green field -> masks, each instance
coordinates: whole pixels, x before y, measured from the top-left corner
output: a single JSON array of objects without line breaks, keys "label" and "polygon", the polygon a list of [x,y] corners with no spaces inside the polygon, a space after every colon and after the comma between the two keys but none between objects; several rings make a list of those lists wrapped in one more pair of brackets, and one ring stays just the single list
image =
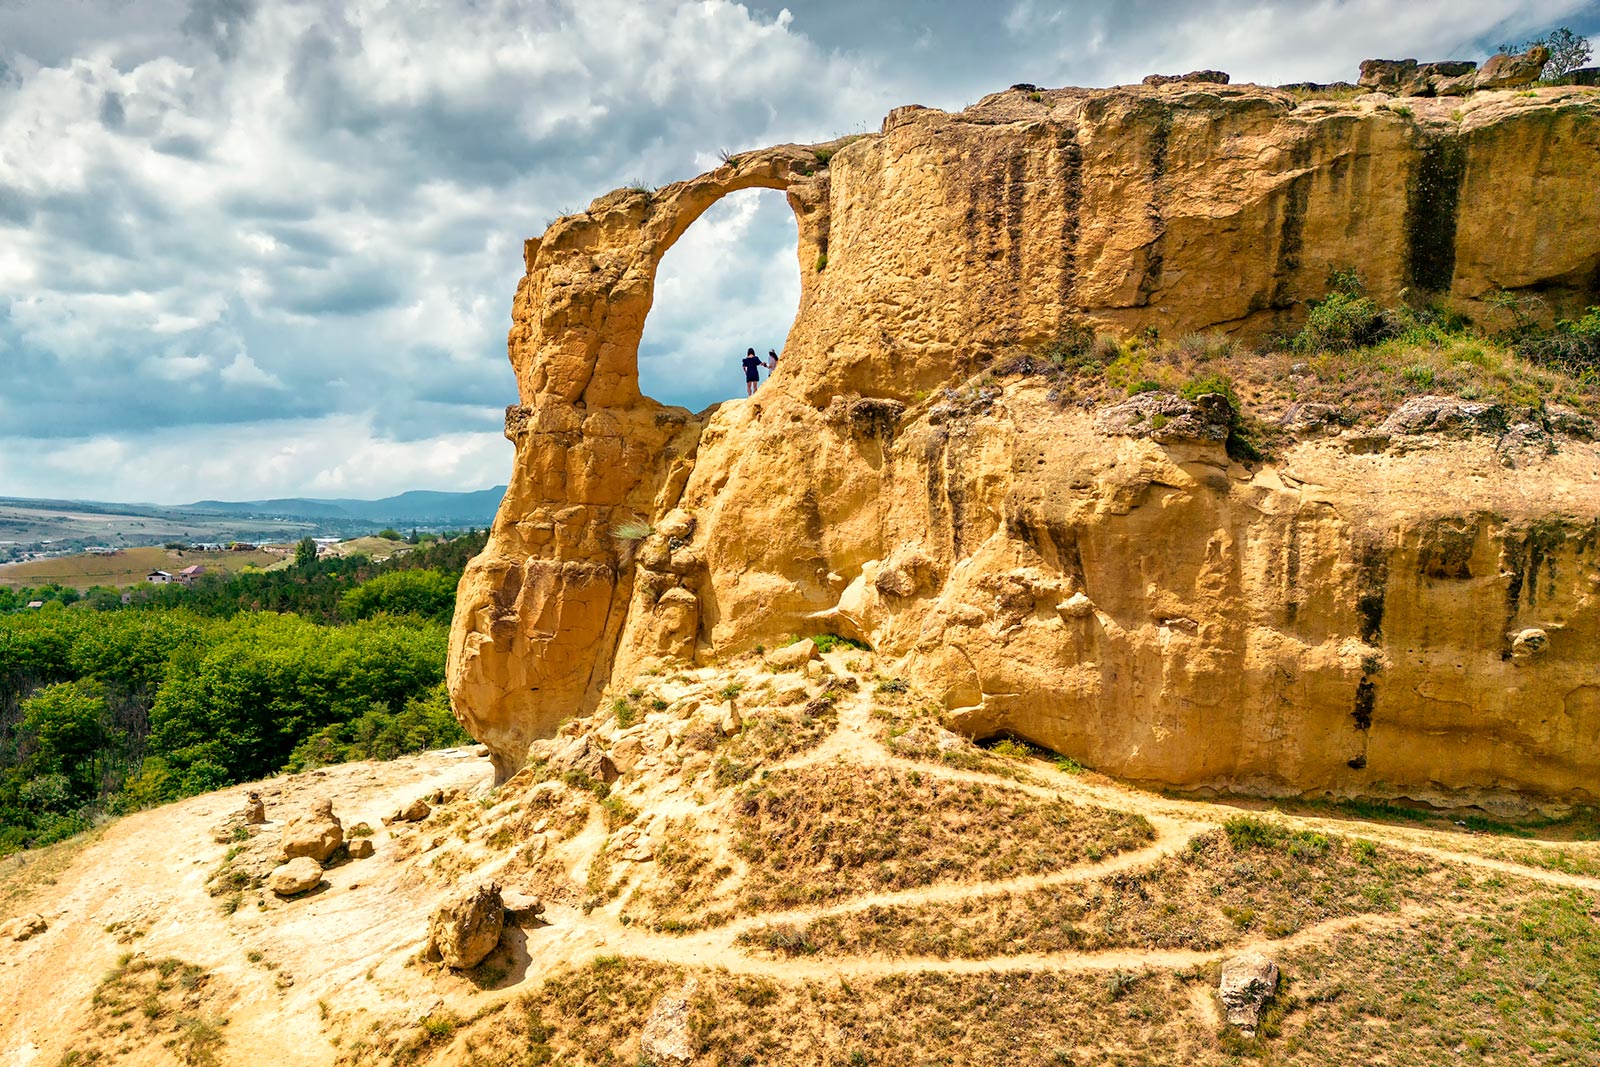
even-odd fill
[{"label": "green field", "polygon": [[157,546],[122,549],[110,555],[78,554],[0,566],[0,587],[35,587],[54,583],[71,588],[86,589],[96,585],[119,587],[143,583],[149,571],[159,569],[175,573],[194,564],[204,566],[208,572],[234,573],[251,566],[264,569],[292,555],[293,545],[286,545],[278,552],[264,550],[244,551],[194,551],[170,550]]}]

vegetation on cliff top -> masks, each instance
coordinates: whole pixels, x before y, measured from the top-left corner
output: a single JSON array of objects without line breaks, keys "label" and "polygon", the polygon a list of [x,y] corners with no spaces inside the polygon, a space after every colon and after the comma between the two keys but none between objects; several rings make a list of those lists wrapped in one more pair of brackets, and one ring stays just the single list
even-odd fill
[{"label": "vegetation on cliff top", "polygon": [[1220,334],[1192,334],[1169,340],[1153,332],[1125,341],[1075,325],[1047,345],[996,362],[1000,374],[1045,375],[1058,399],[1107,402],[1119,396],[1163,390],[1191,398],[1204,392],[1222,393],[1241,415],[1229,452],[1249,460],[1270,453],[1288,437],[1278,424],[1293,405],[1310,402],[1330,405],[1334,423],[1348,427],[1375,426],[1410,397],[1430,394],[1501,403],[1510,409],[1543,415],[1554,404],[1600,418],[1600,306],[1542,327],[1538,299],[1503,293],[1495,302],[1494,323],[1475,323],[1442,305],[1382,307],[1368,295],[1356,271],[1343,269],[1330,275],[1328,296],[1312,305],[1300,330],[1278,335],[1254,350]]}]

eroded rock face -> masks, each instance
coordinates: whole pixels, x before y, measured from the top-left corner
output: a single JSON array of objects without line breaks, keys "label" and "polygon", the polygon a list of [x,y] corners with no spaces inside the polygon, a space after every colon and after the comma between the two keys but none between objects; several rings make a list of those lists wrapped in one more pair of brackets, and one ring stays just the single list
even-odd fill
[{"label": "eroded rock face", "polygon": [[[766,149],[654,194],[614,192],[529,243],[509,344],[521,396],[506,418],[517,461],[489,543],[461,581],[447,675],[457,711],[505,776],[566,716],[593,708],[611,673],[697,662],[828,629],[902,657],[906,680],[937,696],[967,731],[1017,733],[1116,774],[1181,786],[1471,800],[1525,792],[1591,797],[1600,771],[1600,684],[1589,653],[1600,633],[1592,587],[1600,507],[1593,446],[1566,435],[1557,455],[1523,447],[1508,466],[1479,413],[1411,413],[1364,450],[1337,435],[1334,413],[1306,413],[1305,437],[1278,462],[1245,470],[1226,456],[1224,411],[1157,393],[1116,414],[1065,405],[1038,378],[988,385],[980,376],[1002,353],[1042,349],[1071,325],[1172,335],[1213,328],[1247,338],[1292,327],[1334,268],[1357,264],[1375,298],[1393,303],[1403,287],[1447,296],[1470,313],[1500,289],[1536,289],[1562,315],[1600,299],[1600,96],[1576,87],[1413,101],[1405,115],[1375,101],[1305,101],[1260,87],[1185,82],[1151,87],[1005,91],[957,115],[916,107],[892,111],[878,134],[823,146]],[[785,190],[800,229],[801,306],[777,372],[756,396],[695,416],[638,395],[635,357],[659,257],[705,207],[729,191],[756,186]],[[1510,636],[1535,627],[1550,635],[1539,656],[1514,658]],[[635,518],[656,527],[640,540],[616,532]]]}]

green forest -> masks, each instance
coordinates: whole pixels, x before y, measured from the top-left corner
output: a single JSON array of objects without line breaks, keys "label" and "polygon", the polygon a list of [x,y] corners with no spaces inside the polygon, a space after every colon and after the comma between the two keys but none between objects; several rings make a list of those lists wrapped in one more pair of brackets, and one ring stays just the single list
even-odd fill
[{"label": "green forest", "polygon": [[[118,591],[23,590],[0,603],[0,855],[62,839],[91,826],[96,819],[283,772],[353,759],[390,757],[470,741],[454,719],[442,682],[456,584],[467,560],[482,548],[486,534],[470,534],[423,545],[383,564],[361,556],[320,560],[305,555],[289,570],[203,577],[194,587],[142,587],[125,606]],[[25,597],[47,601],[42,609],[18,610]]]}]

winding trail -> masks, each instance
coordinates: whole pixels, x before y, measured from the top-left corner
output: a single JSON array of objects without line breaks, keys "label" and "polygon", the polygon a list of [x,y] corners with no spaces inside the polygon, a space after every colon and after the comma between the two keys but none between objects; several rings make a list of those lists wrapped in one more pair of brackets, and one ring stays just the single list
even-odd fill
[{"label": "winding trail", "polygon": [[[205,967],[230,1017],[226,1063],[330,1067],[340,1055],[340,1041],[414,1027],[420,1015],[444,1010],[465,1018],[535,990],[548,974],[604,955],[790,981],[919,974],[1058,973],[1191,969],[1254,948],[1272,955],[1314,945],[1348,932],[1404,929],[1433,915],[1469,915],[1457,901],[1329,919],[1280,938],[1245,937],[1214,949],[1118,948],[964,958],[878,955],[781,956],[739,943],[740,936],[772,924],[795,926],[878,908],[937,905],[1079,884],[1147,868],[1186,849],[1192,837],[1220,827],[1250,806],[1167,797],[1091,774],[1068,775],[1040,762],[991,756],[993,771],[908,759],[885,746],[869,679],[856,672],[862,689],[840,695],[836,728],[811,749],[765,766],[766,772],[840,766],[880,767],[1143,816],[1155,835],[1137,848],[1051,873],[866,893],[809,907],[741,914],[718,926],[687,933],[658,932],[624,919],[629,894],[583,910],[589,864],[612,842],[597,802],[587,796],[590,820],[571,837],[548,843],[574,884],[546,899],[546,923],[507,931],[509,962],[492,976],[472,979],[417,964],[430,912],[462,878],[498,877],[513,888],[521,877],[513,849],[486,845],[496,818],[518,817],[520,808],[497,806],[488,792],[489,766],[463,752],[435,753],[386,764],[352,764],[265,783],[273,818],[315,794],[334,799],[347,825],[360,818],[376,826],[377,856],[327,870],[325,889],[293,902],[270,899],[231,915],[207,891],[206,881],[229,847],[212,838],[218,819],[237,806],[245,786],[126,817],[91,842],[54,882],[43,881],[10,909],[43,913],[51,929],[29,942],[0,948],[0,1063],[48,1067],[75,1045],[99,976],[125,951],[176,956]],[[1316,816],[1253,812],[1288,827],[1368,839],[1433,861],[1600,896],[1600,877],[1545,869],[1482,853],[1510,843],[1441,830]],[[712,817],[738,794],[681,778],[676,766],[667,766],[634,797],[648,817]],[[459,788],[468,799],[452,813],[410,826],[381,827],[378,817],[422,792],[441,787]],[[1208,994],[1176,1009],[1214,1020],[1215,1006]],[[630,889],[656,869],[640,862],[617,872]],[[162,1049],[118,1061],[129,1067],[165,1064]],[[1585,859],[1600,860],[1600,845],[1560,845]],[[1535,853],[1554,845],[1518,838],[1514,848]],[[837,652],[826,657],[835,675],[849,674]]]}]

